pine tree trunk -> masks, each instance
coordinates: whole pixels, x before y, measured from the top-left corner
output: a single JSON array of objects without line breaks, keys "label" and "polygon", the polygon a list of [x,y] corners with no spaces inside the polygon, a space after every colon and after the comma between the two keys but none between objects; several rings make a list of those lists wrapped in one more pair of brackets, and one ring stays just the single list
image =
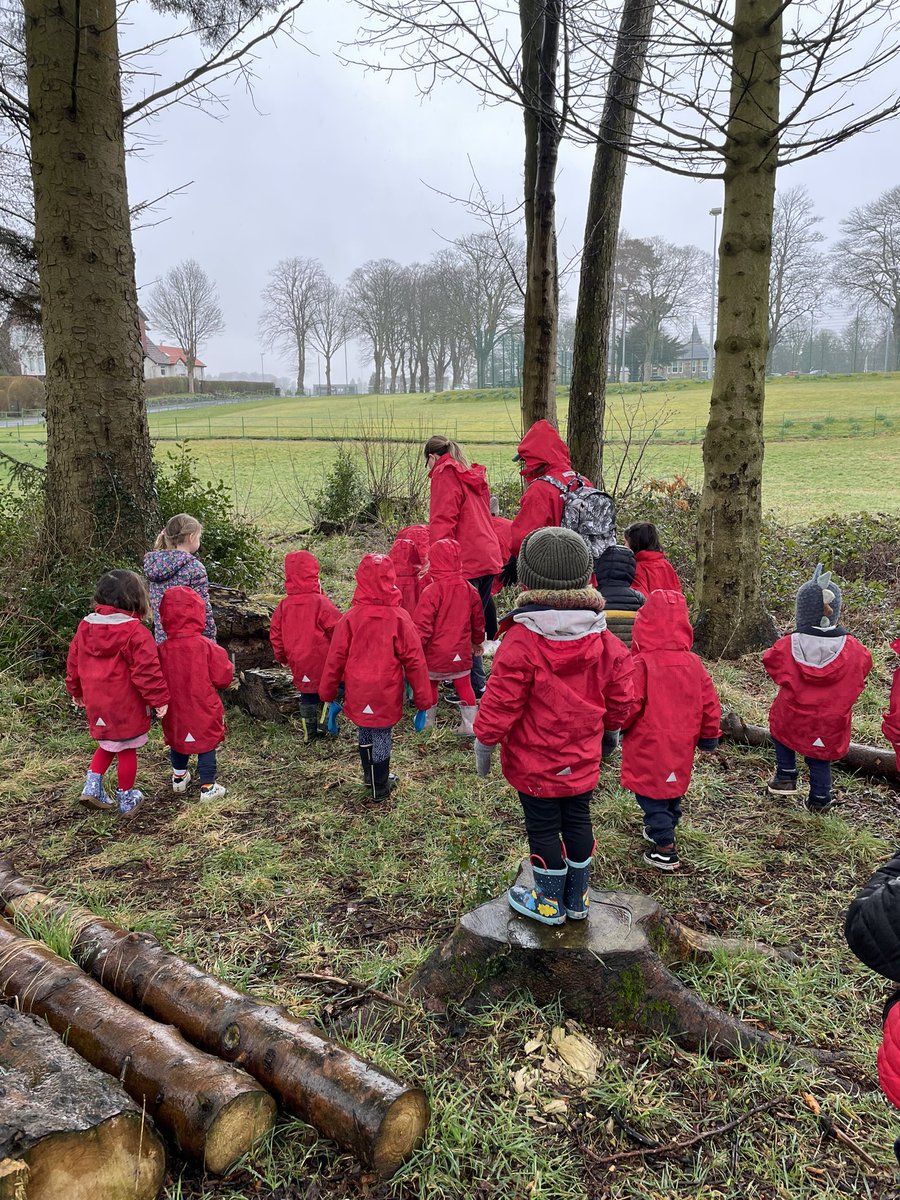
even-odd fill
[{"label": "pine tree trunk", "polygon": [[45,911],[68,923],[73,933],[72,952],[74,959],[117,996],[157,1019],[175,1025],[191,1042],[228,1061],[236,1061],[279,1097],[283,1105],[387,1178],[420,1146],[429,1120],[428,1103],[420,1087],[410,1087],[364,1061],[308,1023],[298,1020],[281,1008],[268,1005],[234,989],[161,947],[151,935],[130,933],[80,907],[65,905],[17,874],[9,860],[0,860],[0,900],[13,912]]},{"label": "pine tree trunk", "polygon": [[[162,1186],[166,1167],[165,1147],[152,1126],[117,1081],[88,1064],[40,1020],[0,1004],[0,1158],[5,1169],[0,1174],[0,1198],[36,1200],[155,1200]],[[16,1190],[17,1175],[22,1186]]]},{"label": "pine tree trunk", "polygon": [[[555,186],[560,137],[559,116],[556,107],[556,82],[561,0],[542,0],[543,15],[540,38],[535,37],[533,49],[537,51],[537,137],[533,197],[533,227],[529,245],[524,315],[524,353],[522,395],[522,422],[524,431],[543,418],[556,425],[556,358],[559,300],[555,214]],[[529,130],[526,109],[526,135]]]},{"label": "pine tree trunk", "polygon": [[144,396],[134,259],[126,183],[116,0],[24,0],[31,165],[34,188],[35,240],[39,271],[46,370],[47,451],[46,534],[51,550],[66,557],[81,558],[94,547],[102,547],[109,557],[142,555],[160,522]]},{"label": "pine tree trunk", "polygon": [[615,262],[628,150],[634,123],[634,109],[644,70],[655,6],[654,0],[625,0],[598,134],[588,202],[575,326],[568,420],[568,443],[574,468],[597,482],[602,480],[606,385],[609,372],[610,336],[613,320]]},{"label": "pine tree trunk", "polygon": [[703,445],[704,481],[699,511],[695,630],[697,648],[708,658],[733,658],[774,641],[777,631],[764,606],[761,587],[761,490],[764,447],[763,415],[768,334],[768,297],[778,137],[779,93],[783,5],[777,0],[737,0],[733,21],[731,106],[724,149],[724,213],[719,255],[718,325],[710,414]]},{"label": "pine tree trunk", "polygon": [[66,1038],[68,1045],[94,1066],[119,1079],[135,1103],[147,1110],[162,1132],[171,1136],[182,1153],[201,1162],[210,1173],[222,1174],[275,1124],[276,1106],[270,1095],[243,1071],[191,1046],[173,1029],[150,1020],[111,994],[72,963],[62,959],[47,948],[18,934],[6,921],[0,920],[0,995],[15,1000],[22,1010],[42,1016],[55,1031]]}]

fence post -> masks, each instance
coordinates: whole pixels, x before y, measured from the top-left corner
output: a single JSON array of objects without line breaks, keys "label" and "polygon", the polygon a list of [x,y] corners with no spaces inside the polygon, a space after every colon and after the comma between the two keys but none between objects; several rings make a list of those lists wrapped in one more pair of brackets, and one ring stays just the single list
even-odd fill
[{"label": "fence post", "polygon": [[211,417],[212,416],[208,415],[208,435],[211,439]]},{"label": "fence post", "polygon": [[276,414],[275,420],[276,432],[276,440],[279,439],[279,420]]},{"label": "fence post", "polygon": [[245,420],[242,415],[241,420],[242,438],[246,438],[245,427]]},{"label": "fence post", "polygon": [[874,410],[873,421],[873,432],[872,437],[876,436],[877,429],[878,411],[876,406]]}]

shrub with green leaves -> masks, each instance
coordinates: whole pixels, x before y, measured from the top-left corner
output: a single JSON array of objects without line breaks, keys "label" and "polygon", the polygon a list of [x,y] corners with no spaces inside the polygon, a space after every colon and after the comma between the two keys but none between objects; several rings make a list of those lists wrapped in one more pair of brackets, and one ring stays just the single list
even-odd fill
[{"label": "shrub with green leaves", "polygon": [[173,452],[168,452],[158,471],[157,482],[161,510],[164,522],[179,513],[189,513],[203,524],[203,536],[201,553],[211,582],[253,590],[259,584],[273,565],[273,555],[258,526],[235,510],[230,489],[221,479],[214,482],[201,480],[188,443],[183,443]]},{"label": "shrub with green leaves", "polygon": [[340,446],[333,464],[325,478],[323,486],[311,502],[311,513],[315,531],[327,534],[349,531],[360,522],[367,505],[367,493],[360,460],[346,446]]}]

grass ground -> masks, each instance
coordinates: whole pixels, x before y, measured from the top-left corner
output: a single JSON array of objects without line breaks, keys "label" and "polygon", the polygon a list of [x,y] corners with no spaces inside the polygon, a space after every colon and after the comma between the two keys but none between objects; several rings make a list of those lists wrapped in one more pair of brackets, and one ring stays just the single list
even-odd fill
[{"label": "grass ground", "polygon": [[[394,763],[403,781],[387,805],[372,807],[355,785],[358,767],[349,730],[337,741],[304,749],[291,725],[263,725],[232,711],[220,773],[229,795],[215,803],[172,796],[158,730],[141,756],[140,780],[149,800],[130,825],[118,825],[75,805],[90,744],[57,679],[28,684],[0,676],[0,848],[59,891],[131,927],[151,929],[174,949],[239,986],[311,1016],[373,1061],[425,1086],[435,1113],[427,1144],[390,1184],[381,1184],[298,1122],[287,1122],[225,1181],[174,1164],[166,1200],[626,1200],[827,1200],[898,1195],[891,1146],[900,1122],[878,1091],[873,1067],[884,984],[854,962],[841,937],[841,916],[857,885],[891,853],[897,827],[898,793],[887,786],[842,775],[836,810],[819,819],[763,790],[772,763],[765,753],[731,746],[699,760],[680,841],[686,869],[669,879],[642,865],[639,810],[617,784],[614,763],[604,769],[596,797],[597,885],[654,893],[671,913],[697,929],[761,939],[797,952],[794,965],[746,955],[680,971],[705,998],[786,1038],[791,1044],[847,1051],[852,1088],[827,1072],[749,1056],[720,1060],[680,1050],[671,1041],[585,1027],[602,1060],[593,1083],[565,1082],[530,1044],[563,1022],[561,1011],[538,1010],[522,995],[476,1017],[455,1011],[440,1018],[413,1001],[391,1006],[300,978],[305,972],[330,973],[392,991],[438,944],[464,910],[503,890],[525,848],[515,796],[498,775],[477,779],[471,753],[453,737],[447,709],[436,730],[415,736],[409,713],[397,733]],[[640,1136],[671,1142],[723,1123],[768,1100],[774,1107],[664,1162],[638,1159],[604,1166],[604,1156],[638,1148]],[[770,692],[757,661],[715,668],[722,697],[751,719],[763,716]],[[335,598],[346,603],[362,545],[336,538],[316,548]],[[885,650],[858,708],[856,735],[875,739],[890,677]],[[879,1166],[869,1169],[853,1150],[827,1137],[801,1097],[808,1092]]]},{"label": "grass ground", "polygon": [[[494,484],[515,476],[511,456],[518,426],[518,393],[498,390],[481,393],[454,392],[425,396],[261,400],[150,416],[158,458],[187,439],[203,473],[231,484],[238,506],[273,531],[296,529],[308,520],[306,497],[316,491],[337,450],[336,438],[358,436],[364,431],[423,440],[438,428],[463,440],[470,455],[488,466]],[[900,511],[900,489],[892,484],[900,475],[900,376],[869,376],[770,380],[768,386],[763,504],[780,517],[803,522],[821,512]],[[702,478],[701,436],[708,409],[708,384],[652,384],[642,393],[634,386],[612,401],[614,413],[643,402],[648,421],[661,420],[660,435],[652,440],[642,468],[643,477],[683,475],[696,486]],[[0,428],[0,450],[15,458],[40,464],[44,455],[44,427]],[[613,471],[622,453],[612,444],[608,459]],[[667,411],[655,419],[660,405]]]}]

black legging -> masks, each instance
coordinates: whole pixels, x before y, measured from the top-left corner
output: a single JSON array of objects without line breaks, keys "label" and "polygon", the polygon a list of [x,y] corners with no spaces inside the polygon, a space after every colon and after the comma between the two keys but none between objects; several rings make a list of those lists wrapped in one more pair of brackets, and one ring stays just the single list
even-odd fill
[{"label": "black legging", "polygon": [[525,820],[530,853],[543,859],[547,869],[560,869],[563,865],[561,837],[564,843],[568,859],[573,862],[583,862],[591,856],[594,844],[590,813],[591,791],[580,794],[556,798],[535,797],[519,792]]},{"label": "black legging", "polygon": [[[491,593],[495,575],[487,575],[470,579],[469,583],[478,591],[484,612],[485,621],[486,639],[493,640],[496,636],[498,627],[495,607]],[[482,656],[473,656],[473,663],[470,677],[472,686],[477,698],[481,696],[485,689],[486,683],[486,674],[484,668],[484,661]]]}]

